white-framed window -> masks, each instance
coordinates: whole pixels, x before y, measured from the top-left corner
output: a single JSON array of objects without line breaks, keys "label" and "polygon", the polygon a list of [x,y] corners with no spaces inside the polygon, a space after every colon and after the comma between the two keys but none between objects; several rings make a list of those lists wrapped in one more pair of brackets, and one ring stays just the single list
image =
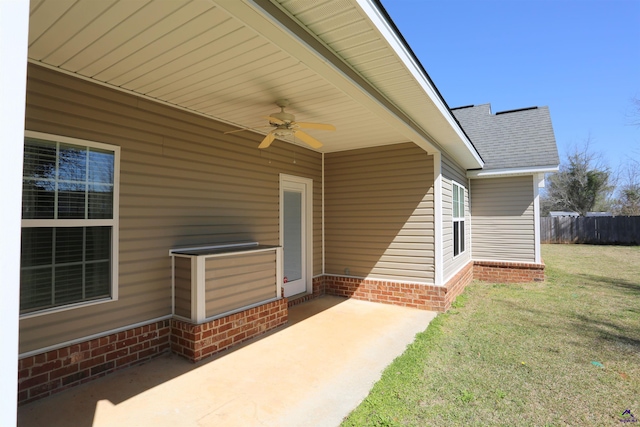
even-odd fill
[{"label": "white-framed window", "polygon": [[25,131],[24,151],[21,253],[20,313],[24,316],[46,313],[79,306],[117,299],[119,165],[120,149],[116,146],[35,132]]},{"label": "white-framed window", "polygon": [[452,209],[453,227],[453,253],[454,257],[464,252],[465,250],[465,188],[454,182],[452,183],[453,197]]}]

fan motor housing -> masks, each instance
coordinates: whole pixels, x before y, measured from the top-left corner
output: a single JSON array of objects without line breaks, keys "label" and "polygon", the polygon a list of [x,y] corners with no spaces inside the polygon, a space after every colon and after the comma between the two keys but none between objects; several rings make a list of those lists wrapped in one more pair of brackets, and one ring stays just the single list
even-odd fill
[{"label": "fan motor housing", "polygon": [[270,115],[272,117],[280,120],[283,122],[290,123],[295,121],[295,116],[292,114],[283,111],[275,113],[274,113]]}]

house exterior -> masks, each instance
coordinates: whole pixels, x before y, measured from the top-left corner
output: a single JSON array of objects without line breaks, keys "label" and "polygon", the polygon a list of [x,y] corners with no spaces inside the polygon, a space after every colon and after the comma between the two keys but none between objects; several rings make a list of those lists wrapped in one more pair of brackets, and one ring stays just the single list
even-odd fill
[{"label": "house exterior", "polygon": [[548,107],[533,107],[492,113],[490,104],[453,108],[453,113],[474,143],[485,161],[484,168],[466,172],[470,180],[471,204],[471,219],[473,227],[472,252],[474,261],[474,277],[484,280],[515,281],[529,277],[529,273],[512,269],[514,264],[519,264],[524,270],[533,271],[542,264],[540,249],[540,215],[539,190],[544,184],[544,174],[558,170],[559,158]]},{"label": "house exterior", "polygon": [[[15,153],[22,151],[21,193],[14,187],[13,203],[22,206],[20,220],[4,226],[22,240],[5,243],[5,250],[21,248],[20,275],[8,276],[5,287],[20,293],[19,314],[18,402],[26,403],[171,350],[195,362],[286,323],[288,306],[326,293],[443,312],[473,278],[505,281],[542,280],[544,267],[539,252],[539,190],[544,173],[557,169],[557,152],[547,108],[493,116],[486,105],[451,111],[378,2],[371,0],[330,1],[325,3],[258,0],[228,0],[185,2],[68,2],[32,0],[28,17],[18,10],[13,26],[29,25],[24,136],[10,141]],[[331,123],[337,131],[309,130],[323,145],[315,150],[290,135],[276,140],[268,149],[259,149],[269,119],[283,98],[298,122]],[[15,172],[5,170],[8,181],[17,182]]]}]

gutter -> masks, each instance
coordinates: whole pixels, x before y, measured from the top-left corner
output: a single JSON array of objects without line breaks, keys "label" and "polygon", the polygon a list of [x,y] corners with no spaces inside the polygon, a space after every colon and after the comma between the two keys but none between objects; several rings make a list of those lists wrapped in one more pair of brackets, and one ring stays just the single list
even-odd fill
[{"label": "gutter", "polygon": [[539,166],[515,168],[506,168],[485,170],[481,169],[468,170],[466,174],[468,178],[494,178],[512,176],[527,175],[551,173],[557,172],[559,169],[559,165],[550,165],[546,166]]}]

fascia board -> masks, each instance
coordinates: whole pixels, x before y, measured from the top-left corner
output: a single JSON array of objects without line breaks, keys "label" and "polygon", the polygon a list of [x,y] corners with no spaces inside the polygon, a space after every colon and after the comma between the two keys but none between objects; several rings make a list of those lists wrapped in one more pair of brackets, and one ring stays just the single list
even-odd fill
[{"label": "fascia board", "polygon": [[[272,15],[266,8],[276,8],[281,14],[285,13],[269,2],[261,0],[220,0],[215,3],[230,14],[289,54],[320,74],[330,83],[383,119],[405,137],[428,152],[441,151],[443,150],[426,131],[420,128],[389,102],[375,96],[374,90],[367,90],[366,86],[371,86],[368,82],[351,69],[346,70],[338,67],[332,62],[335,58],[328,58],[322,55],[319,49],[327,49],[317,39],[305,40]],[[323,46],[313,46],[309,43],[317,44]]]},{"label": "fascia board", "polygon": [[460,139],[471,156],[474,163],[467,166],[468,169],[481,168],[484,163],[478,152],[464,133],[460,126],[451,113],[449,109],[444,103],[427,77],[423,73],[421,68],[407,49],[403,41],[398,38],[396,33],[375,3],[371,0],[356,0],[361,9],[369,18],[384,38],[390,45],[404,65],[424,91],[455,133],[458,139]]},{"label": "fascia board", "polygon": [[540,166],[521,168],[510,168],[486,170],[473,170],[467,171],[467,178],[494,178],[511,176],[526,175],[540,174],[557,172],[559,170],[559,166],[549,165],[551,166]]}]

